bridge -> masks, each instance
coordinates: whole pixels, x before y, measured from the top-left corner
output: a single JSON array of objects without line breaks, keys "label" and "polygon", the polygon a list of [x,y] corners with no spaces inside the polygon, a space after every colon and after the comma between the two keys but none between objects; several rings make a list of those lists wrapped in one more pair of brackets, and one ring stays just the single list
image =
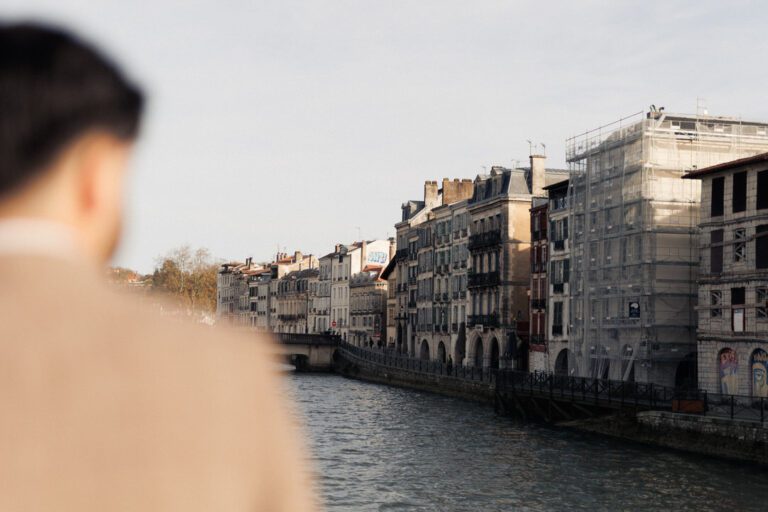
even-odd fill
[{"label": "bridge", "polygon": [[290,363],[299,371],[331,371],[334,354],[340,343],[340,337],[333,335],[293,333],[274,333],[282,352]]}]

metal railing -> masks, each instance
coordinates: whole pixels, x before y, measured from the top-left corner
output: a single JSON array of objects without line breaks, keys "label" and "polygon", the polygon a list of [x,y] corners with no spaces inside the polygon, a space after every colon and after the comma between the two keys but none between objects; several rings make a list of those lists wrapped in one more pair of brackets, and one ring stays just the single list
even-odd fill
[{"label": "metal railing", "polygon": [[470,251],[485,247],[497,245],[501,243],[501,230],[494,230],[469,236],[468,248]]},{"label": "metal railing", "polygon": [[396,353],[390,350],[376,350],[354,346],[343,341],[339,347],[348,357],[385,367],[405,370],[424,375],[439,376],[461,380],[491,384],[496,383],[496,376],[499,370],[488,368],[467,367],[457,364],[450,365],[440,361],[416,358]]},{"label": "metal railing", "polygon": [[487,383],[494,386],[497,392],[513,394],[517,396],[533,396],[578,402],[614,409],[629,408],[652,410],[672,411],[675,401],[699,402],[701,415],[765,424],[768,414],[768,399],[763,397],[715,394],[693,389],[668,387],[655,384],[579,377],[550,373],[491,368],[467,367],[460,364],[449,365],[440,361],[417,358],[397,353],[390,349],[372,349],[354,346],[339,340],[339,348],[352,358],[381,366],[406,370],[425,375],[434,375],[469,381]]},{"label": "metal railing", "polygon": [[768,400],[764,397],[759,397],[739,395],[728,395],[712,393],[701,391],[698,398],[704,401],[704,415],[727,418],[733,420],[735,419],[754,422],[760,422],[763,426],[768,418]]}]

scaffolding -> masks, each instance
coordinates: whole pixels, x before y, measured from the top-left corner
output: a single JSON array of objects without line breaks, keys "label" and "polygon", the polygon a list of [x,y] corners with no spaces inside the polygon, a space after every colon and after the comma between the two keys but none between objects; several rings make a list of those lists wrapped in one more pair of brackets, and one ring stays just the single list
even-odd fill
[{"label": "scaffolding", "polygon": [[569,374],[674,385],[679,363],[696,356],[696,279],[698,267],[698,233],[700,181],[681,179],[685,172],[768,151],[768,124],[704,115],[671,114],[654,109],[643,111],[566,140],[566,156],[570,173],[569,191],[571,238]]}]

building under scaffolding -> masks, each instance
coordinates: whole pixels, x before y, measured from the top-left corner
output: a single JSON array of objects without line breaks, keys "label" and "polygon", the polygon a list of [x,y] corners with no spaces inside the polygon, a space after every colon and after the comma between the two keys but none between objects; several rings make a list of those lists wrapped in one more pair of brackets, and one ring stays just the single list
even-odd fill
[{"label": "building under scaffolding", "polygon": [[570,286],[571,297],[569,347],[566,354],[569,374],[675,385],[695,379],[696,358],[696,285],[698,258],[698,229],[700,186],[698,180],[681,180],[685,172],[731,160],[768,151],[768,124],[721,117],[669,114],[653,108],[567,140],[566,156],[570,170],[569,198],[572,239]]}]

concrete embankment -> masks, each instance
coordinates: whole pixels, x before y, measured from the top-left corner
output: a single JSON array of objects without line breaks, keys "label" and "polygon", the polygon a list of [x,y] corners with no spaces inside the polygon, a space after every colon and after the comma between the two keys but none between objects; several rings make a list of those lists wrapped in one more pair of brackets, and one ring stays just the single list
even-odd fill
[{"label": "concrete embankment", "polygon": [[400,368],[387,367],[356,358],[349,357],[347,358],[338,358],[334,361],[333,370],[341,375],[365,381],[430,392],[477,402],[492,404],[494,400],[494,388],[488,381],[470,381],[444,375],[422,373]]},{"label": "concrete embankment", "polygon": [[562,423],[559,426],[606,435],[632,441],[705,455],[752,462],[768,466],[768,426],[762,426],[758,423],[707,416],[676,413],[665,411],[645,411],[635,414],[627,413]]}]

